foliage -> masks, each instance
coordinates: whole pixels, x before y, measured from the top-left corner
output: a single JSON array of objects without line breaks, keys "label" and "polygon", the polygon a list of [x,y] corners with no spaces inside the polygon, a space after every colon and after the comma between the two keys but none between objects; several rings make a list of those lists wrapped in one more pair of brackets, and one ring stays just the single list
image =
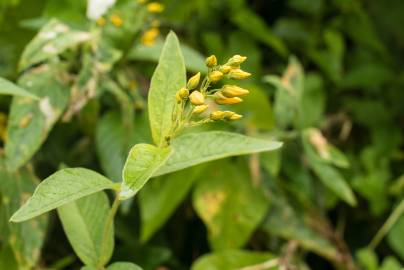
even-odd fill
[{"label": "foliage", "polygon": [[402,1],[289,0],[285,1],[245,0],[207,1],[162,0],[158,2],[134,0],[89,1],[59,0],[28,1],[9,0],[0,3],[0,138],[2,142],[0,160],[0,269],[147,269],[243,269],[297,269],[400,270],[404,264],[404,220],[403,129],[404,79],[402,69],[404,35],[398,26],[404,23]]}]

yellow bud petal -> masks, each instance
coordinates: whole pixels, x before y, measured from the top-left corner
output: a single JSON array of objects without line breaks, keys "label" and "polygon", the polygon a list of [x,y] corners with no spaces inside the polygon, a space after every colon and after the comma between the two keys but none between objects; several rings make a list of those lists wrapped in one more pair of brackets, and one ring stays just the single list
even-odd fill
[{"label": "yellow bud petal", "polygon": [[199,105],[195,107],[192,112],[194,114],[199,114],[205,111],[209,106],[207,105]]},{"label": "yellow bud petal", "polygon": [[243,63],[247,58],[248,57],[237,55],[235,55],[229,59],[227,63],[227,65],[229,65],[235,67],[239,67],[241,63]]},{"label": "yellow bud petal", "polygon": [[222,92],[224,96],[229,98],[241,96],[249,94],[249,91],[240,87],[233,85],[224,85],[222,88]]},{"label": "yellow bud petal", "polygon": [[112,16],[111,14],[110,21],[117,27],[121,27],[123,23],[123,21],[119,15],[115,14],[113,14]]},{"label": "yellow bud petal", "polygon": [[141,42],[143,45],[150,46],[154,44],[156,39],[158,36],[160,32],[158,29],[159,28],[152,28],[144,32],[141,38]]},{"label": "yellow bud petal", "polygon": [[220,66],[219,71],[220,71],[224,74],[228,74],[232,68],[231,66],[227,65],[222,65],[224,66]]},{"label": "yellow bud petal", "polygon": [[221,111],[215,111],[210,114],[210,119],[215,121],[224,119],[225,115],[225,112]]},{"label": "yellow bud petal", "polygon": [[106,20],[102,17],[100,17],[96,20],[96,24],[99,26],[104,26],[106,24]]},{"label": "yellow bud petal", "polygon": [[199,83],[200,79],[200,75],[201,75],[199,71],[197,74],[193,76],[189,79],[187,84],[187,88],[191,90],[197,87]]},{"label": "yellow bud petal", "polygon": [[223,74],[223,73],[219,71],[213,71],[209,74],[209,78],[212,82],[216,82],[220,80],[221,78],[222,80]]},{"label": "yellow bud petal", "polygon": [[237,97],[231,97],[233,98],[216,99],[215,102],[220,105],[230,105],[239,103],[243,101],[241,98]]},{"label": "yellow bud petal", "polygon": [[148,4],[147,5],[147,10],[152,13],[162,13],[160,12],[164,11],[164,5],[161,4],[156,2],[152,2]]},{"label": "yellow bud petal", "polygon": [[229,78],[238,80],[247,78],[252,75],[251,74],[251,73],[246,72],[240,69],[232,69],[229,73]]},{"label": "yellow bud petal", "polygon": [[206,66],[210,68],[211,68],[217,65],[217,59],[215,55],[210,55],[212,56],[207,57],[205,61]]},{"label": "yellow bud petal", "polygon": [[242,115],[238,114],[234,114],[228,119],[231,120],[238,120],[242,118]]},{"label": "yellow bud petal", "polygon": [[203,105],[205,101],[205,99],[202,93],[198,91],[195,91],[191,93],[189,97],[190,102],[194,105]]}]

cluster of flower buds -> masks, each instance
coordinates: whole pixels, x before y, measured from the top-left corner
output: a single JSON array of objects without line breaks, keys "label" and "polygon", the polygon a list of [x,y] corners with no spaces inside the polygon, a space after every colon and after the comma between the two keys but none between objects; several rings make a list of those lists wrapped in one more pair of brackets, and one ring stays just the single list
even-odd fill
[{"label": "cluster of flower buds", "polygon": [[[192,126],[210,122],[222,120],[227,121],[239,120],[243,116],[234,112],[217,110],[217,105],[231,105],[239,103],[243,101],[241,97],[250,94],[248,90],[235,85],[226,84],[219,88],[210,87],[212,84],[216,83],[225,78],[229,79],[238,80],[248,78],[251,74],[241,69],[240,65],[245,61],[247,57],[238,55],[234,55],[224,65],[218,65],[216,57],[214,55],[207,57],[205,62],[208,69],[207,76],[202,80],[199,72],[190,78],[185,86],[176,92],[176,98],[177,106],[173,113],[173,119],[177,122],[179,126],[190,125]],[[198,121],[193,121],[193,117],[198,117]],[[203,112],[211,112],[207,114]]]}]

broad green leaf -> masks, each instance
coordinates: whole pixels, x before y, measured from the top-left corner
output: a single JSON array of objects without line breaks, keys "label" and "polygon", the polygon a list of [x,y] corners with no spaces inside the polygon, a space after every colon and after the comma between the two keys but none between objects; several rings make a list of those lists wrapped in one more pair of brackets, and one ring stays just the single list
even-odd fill
[{"label": "broad green leaf", "polygon": [[393,257],[390,256],[385,259],[384,259],[382,264],[380,270],[402,270],[403,268],[404,267],[400,264],[399,260]]},{"label": "broad green leaf", "polygon": [[69,48],[72,48],[91,39],[92,38],[90,33],[86,32],[72,30],[69,26],[55,19],[50,20],[26,47],[22,54],[19,65],[19,70],[24,70],[30,66],[46,60],[63,52]]},{"label": "broad green leaf", "polygon": [[404,215],[402,214],[401,216],[392,228],[389,233],[387,237],[388,242],[390,246],[396,253],[402,259],[404,259]]},{"label": "broad green leaf", "polygon": [[[251,266],[266,262],[274,258],[272,254],[264,252],[258,252],[239,250],[227,250],[208,254],[201,257],[192,265],[192,270],[231,270],[240,269],[243,267]],[[272,268],[266,268],[262,270],[276,269],[278,268],[276,267]]]},{"label": "broad green leaf", "polygon": [[193,195],[193,204],[197,213],[208,228],[208,236],[211,247],[215,250],[221,250],[242,247],[249,239],[251,235],[265,216],[269,205],[269,201],[265,194],[263,186],[254,186],[250,177],[247,165],[239,164],[235,167],[228,162],[216,162],[204,172],[204,176],[201,180],[197,182]]},{"label": "broad green leaf", "polygon": [[316,73],[310,73],[305,77],[304,84],[304,89],[301,95],[299,102],[299,126],[302,128],[318,125],[322,118],[325,107],[325,101],[324,84],[322,78]]},{"label": "broad green leaf", "polygon": [[69,93],[69,88],[59,77],[58,68],[45,65],[25,73],[19,80],[19,85],[23,87],[40,98],[40,100],[35,100],[30,98],[15,96],[12,101],[7,129],[7,141],[5,147],[6,162],[9,169],[13,171],[17,169],[28,161],[40,147],[47,137],[48,134],[68,103]]},{"label": "broad green leaf", "polygon": [[48,177],[39,184],[31,198],[11,217],[10,221],[15,222],[19,222],[27,220],[40,215],[46,212],[83,197],[105,189],[113,189],[113,182],[101,175],[91,170],[83,168],[66,168],[58,171]]},{"label": "broad green leaf", "polygon": [[[130,59],[144,61],[153,61],[158,62],[161,53],[164,45],[164,43],[161,39],[157,39],[154,45],[144,45],[140,44],[134,47],[129,53],[128,58]],[[185,66],[188,71],[206,73],[207,68],[206,68],[204,56],[197,51],[190,47],[184,44],[180,45],[185,61]]]},{"label": "broad green leaf", "polygon": [[15,95],[19,96],[28,97],[35,99],[37,99],[37,97],[33,94],[20,87],[5,79],[0,77],[0,94],[9,95]]},{"label": "broad green leaf", "polygon": [[142,268],[137,265],[130,262],[116,262],[107,267],[107,270],[142,270]]},{"label": "broad green leaf", "polygon": [[107,233],[107,243],[104,251],[101,250],[101,245],[104,235],[104,230],[108,216],[110,207],[108,198],[104,192],[97,192],[97,193],[90,195],[69,203],[57,208],[58,214],[67,237],[75,252],[84,264],[96,266],[99,265],[105,265],[109,260],[112,254],[114,246],[114,239],[113,226]]},{"label": "broad green leaf", "polygon": [[328,164],[318,155],[316,151],[311,144],[309,138],[310,134],[310,130],[306,130],[303,135],[302,139],[304,150],[307,156],[308,160],[310,166],[318,177],[326,187],[330,189],[333,193],[346,202],[352,206],[355,206],[357,202],[354,194],[352,190],[338,170]]},{"label": "broad green leaf", "polygon": [[40,257],[42,246],[44,242],[48,222],[48,218],[46,215],[34,220],[19,224],[12,224],[7,222],[13,212],[17,211],[20,206],[24,203],[33,192],[39,181],[32,171],[27,169],[22,169],[15,173],[11,173],[6,170],[3,160],[1,160],[0,171],[0,209],[1,207],[0,219],[4,219],[5,223],[1,231],[1,241],[8,242],[10,247],[14,253],[16,259],[21,267],[26,267],[30,268],[36,266]]},{"label": "broad green leaf", "polygon": [[166,163],[154,174],[154,176],[161,175],[179,170],[202,163],[231,156],[248,154],[274,150],[279,148],[283,145],[281,142],[265,140],[246,136],[235,133],[216,131],[208,131],[210,132],[191,133],[180,136],[172,140],[173,153]]},{"label": "broad green leaf", "polygon": [[185,86],[186,82],[185,66],[178,39],[174,33],[171,31],[167,37],[157,66],[152,77],[148,97],[148,107],[150,124],[154,142],[158,145],[162,145],[172,126],[172,114],[175,104],[175,94],[180,88]]},{"label": "broad green leaf", "polygon": [[171,153],[171,147],[159,148],[153,145],[149,144],[136,144],[130,151],[125,164],[123,171],[123,179],[122,186],[120,194],[121,199],[123,200],[133,196],[139,191],[154,174],[166,161],[169,157]]},{"label": "broad green leaf", "polygon": [[141,234],[140,238],[142,242],[146,242],[168,219],[177,207],[184,199],[188,193],[196,179],[198,178],[203,167],[198,167],[196,168],[191,168],[171,174],[153,179],[141,191],[139,195],[139,203],[141,218]]}]

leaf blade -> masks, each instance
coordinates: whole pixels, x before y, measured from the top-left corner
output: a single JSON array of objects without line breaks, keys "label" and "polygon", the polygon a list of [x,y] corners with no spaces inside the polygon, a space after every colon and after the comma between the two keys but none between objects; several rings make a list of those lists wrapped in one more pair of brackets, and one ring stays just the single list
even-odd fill
[{"label": "leaf blade", "polygon": [[38,99],[39,98],[35,95],[20,87],[5,79],[0,77],[0,94],[9,95],[15,95],[25,97],[29,97],[34,99]]}]

